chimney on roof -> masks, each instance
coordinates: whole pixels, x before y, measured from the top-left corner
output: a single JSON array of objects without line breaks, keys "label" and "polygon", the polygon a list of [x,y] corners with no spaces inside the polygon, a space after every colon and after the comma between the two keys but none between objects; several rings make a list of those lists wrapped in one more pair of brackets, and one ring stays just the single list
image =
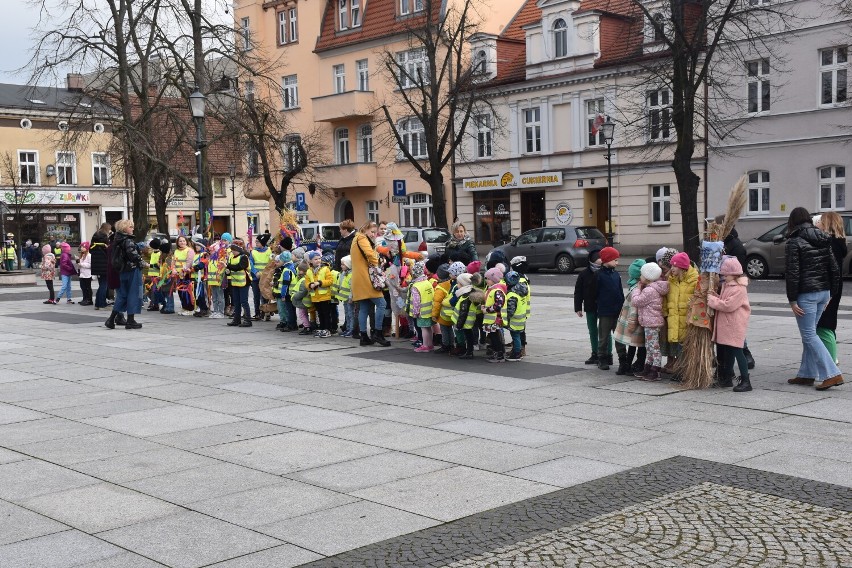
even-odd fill
[{"label": "chimney on roof", "polygon": [[73,92],[82,92],[84,88],[84,84],[83,75],[78,73],[68,73],[66,79],[67,90]]}]

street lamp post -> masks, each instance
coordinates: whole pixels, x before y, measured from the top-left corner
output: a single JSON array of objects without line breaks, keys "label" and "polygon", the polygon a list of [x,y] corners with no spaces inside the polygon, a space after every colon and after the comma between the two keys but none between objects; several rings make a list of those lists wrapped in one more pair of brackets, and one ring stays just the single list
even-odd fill
[{"label": "street lamp post", "polygon": [[202,235],[206,234],[205,227],[205,218],[203,208],[204,197],[202,151],[204,144],[202,137],[203,123],[205,115],[205,108],[206,98],[197,88],[189,97],[190,110],[196,126],[196,151],[195,151],[198,182],[199,219],[198,224]]},{"label": "street lamp post", "polygon": [[607,160],[608,198],[607,205],[608,209],[607,216],[607,236],[611,246],[614,242],[614,236],[615,232],[613,228],[612,215],[612,174],[611,162],[612,154],[611,147],[614,137],[615,124],[608,118],[601,126],[601,130],[607,147],[607,153],[604,158]]},{"label": "street lamp post", "polygon": [[235,188],[236,168],[235,164],[230,164],[228,168],[230,180],[231,180],[232,204],[232,222],[231,233],[236,236],[236,216],[235,193]]}]

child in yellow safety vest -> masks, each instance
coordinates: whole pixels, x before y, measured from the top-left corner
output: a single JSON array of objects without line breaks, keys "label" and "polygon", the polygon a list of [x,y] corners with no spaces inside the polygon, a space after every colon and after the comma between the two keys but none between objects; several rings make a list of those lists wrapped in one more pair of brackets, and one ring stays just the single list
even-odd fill
[{"label": "child in yellow safety vest", "polygon": [[326,338],[331,336],[331,289],[333,280],[330,268],[322,265],[322,254],[317,250],[308,252],[306,257],[309,261],[309,267],[305,276],[305,286],[310,296],[310,300],[317,312],[318,328],[314,335],[318,338]]},{"label": "child in yellow safety vest", "polygon": [[144,280],[144,288],[150,300],[147,311],[160,311],[158,287],[160,272],[160,259],[162,254],[160,250],[160,246],[161,242],[158,238],[154,238],[149,242],[150,254],[147,271]]},{"label": "child in yellow safety vest", "polygon": [[225,300],[223,286],[223,280],[227,250],[226,245],[220,241],[211,245],[208,249],[210,255],[207,267],[207,282],[210,290],[211,302],[211,312],[209,317],[213,319],[223,319],[225,316],[224,312],[225,308]]},{"label": "child in yellow safety vest", "polygon": [[465,272],[457,276],[455,289],[453,293],[455,300],[454,307],[451,318],[454,326],[463,336],[464,352],[459,355],[459,359],[472,359],[474,348],[477,344],[478,334],[476,323],[481,313],[480,307],[484,301],[484,293],[473,283],[474,279],[478,280],[482,277],[477,273],[472,275]]},{"label": "child in yellow safety vest", "polygon": [[336,300],[343,305],[344,311],[344,324],[341,329],[340,337],[352,337],[354,327],[354,304],[352,300],[351,285],[352,280],[351,263],[351,256],[347,255],[340,260],[341,270],[333,288],[333,294]]},{"label": "child in yellow safety vest", "polygon": [[529,314],[529,305],[527,285],[521,279],[520,274],[511,270],[505,277],[508,293],[507,291],[503,322],[509,329],[512,340],[512,350],[506,358],[507,361],[520,361],[523,357],[522,352],[523,346],[522,337]]},{"label": "child in yellow safety vest", "polygon": [[307,262],[303,261],[299,263],[297,276],[291,285],[291,300],[296,310],[298,325],[302,328],[299,332],[299,335],[308,335],[312,333],[310,321],[308,315],[308,311],[312,306],[311,300],[306,287],[305,277],[309,268]]},{"label": "child in yellow safety vest", "polygon": [[502,314],[506,299],[506,286],[503,282],[503,270],[496,266],[485,272],[485,279],[488,286],[485,303],[483,307],[483,329],[488,335],[491,350],[491,354],[487,360],[492,363],[502,363],[505,358],[505,348],[502,330],[504,323]]},{"label": "child in yellow safety vest", "polygon": [[322,266],[327,267],[330,272],[332,277],[332,281],[330,297],[330,325],[329,330],[333,336],[338,333],[339,325],[339,301],[335,294],[335,289],[338,283],[339,276],[340,272],[334,269],[335,257],[333,252],[326,251],[321,258],[321,262]]},{"label": "child in yellow safety vest", "polygon": [[273,276],[273,295],[276,300],[280,322],[275,328],[282,332],[289,332],[296,329],[295,312],[291,310],[292,303],[290,299],[290,288],[295,278],[295,268],[292,261],[292,256],[290,252],[285,250],[276,257],[276,262],[278,266]]},{"label": "child in yellow safety vest", "polygon": [[408,286],[406,306],[406,313],[414,321],[417,328],[417,334],[422,344],[413,351],[418,353],[433,352],[433,338],[432,327],[434,323],[432,319],[432,309],[434,298],[434,290],[431,283],[425,273],[425,264],[422,260],[412,266],[410,271],[412,280]]},{"label": "child in yellow safety vest", "polygon": [[452,310],[449,300],[450,291],[452,286],[449,270],[449,264],[440,264],[436,271],[436,276],[437,280],[434,289],[434,298],[432,312],[432,319],[438,323],[441,331],[442,345],[434,353],[450,353],[453,348],[453,336],[451,316]]}]

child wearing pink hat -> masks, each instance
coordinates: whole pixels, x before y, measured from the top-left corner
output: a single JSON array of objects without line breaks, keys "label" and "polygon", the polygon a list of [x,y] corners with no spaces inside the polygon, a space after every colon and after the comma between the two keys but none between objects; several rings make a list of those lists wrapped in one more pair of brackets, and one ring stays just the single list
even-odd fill
[{"label": "child wearing pink hat", "polygon": [[717,343],[721,357],[719,368],[719,386],[726,387],[732,386],[734,360],[736,360],[740,371],[739,383],[733,388],[734,393],[751,391],[747,360],[743,350],[750,313],[750,306],[747,291],[749,280],[743,273],[743,268],[735,256],[726,256],[721,264],[720,273],[724,278],[719,294],[711,289],[708,293],[708,306],[716,311],[714,324],[713,341]]},{"label": "child wearing pink hat", "polygon": [[488,286],[485,302],[483,306],[483,319],[482,323],[483,329],[488,335],[491,350],[491,354],[487,361],[493,363],[502,363],[505,359],[505,347],[502,330],[503,329],[502,310],[506,300],[507,287],[503,282],[503,271],[495,266],[485,271],[485,279]]}]

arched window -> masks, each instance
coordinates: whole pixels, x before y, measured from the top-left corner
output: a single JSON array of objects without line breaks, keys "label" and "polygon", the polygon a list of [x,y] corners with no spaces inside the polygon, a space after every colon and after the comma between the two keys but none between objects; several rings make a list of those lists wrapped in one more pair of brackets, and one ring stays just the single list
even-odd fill
[{"label": "arched window", "polygon": [[401,206],[401,216],[402,226],[409,227],[430,227],[434,225],[434,220],[432,202],[432,195],[424,193],[415,193],[408,196],[408,202]]},{"label": "arched window", "polygon": [[474,67],[473,71],[477,74],[485,74],[487,71],[487,55],[485,50],[478,50],[474,58]]},{"label": "arched window", "polygon": [[428,157],[426,144],[424,127],[420,120],[416,118],[404,119],[400,124],[399,130],[404,146],[414,158],[420,159],[424,159]]},{"label": "arched window", "polygon": [[371,125],[365,124],[360,127],[358,131],[358,158],[359,162],[373,162],[373,130]]},{"label": "arched window", "polygon": [[653,16],[654,21],[653,26],[653,40],[656,42],[660,41],[664,41],[665,37],[664,31],[665,29],[665,19],[663,15],[658,13]]},{"label": "arched window", "polygon": [[349,153],[349,132],[348,128],[340,128],[335,131],[336,163],[340,165],[350,164]]},{"label": "arched window", "polygon": [[553,23],[553,29],[555,52],[555,58],[567,57],[568,53],[568,32],[567,25],[564,19],[560,18]]}]

